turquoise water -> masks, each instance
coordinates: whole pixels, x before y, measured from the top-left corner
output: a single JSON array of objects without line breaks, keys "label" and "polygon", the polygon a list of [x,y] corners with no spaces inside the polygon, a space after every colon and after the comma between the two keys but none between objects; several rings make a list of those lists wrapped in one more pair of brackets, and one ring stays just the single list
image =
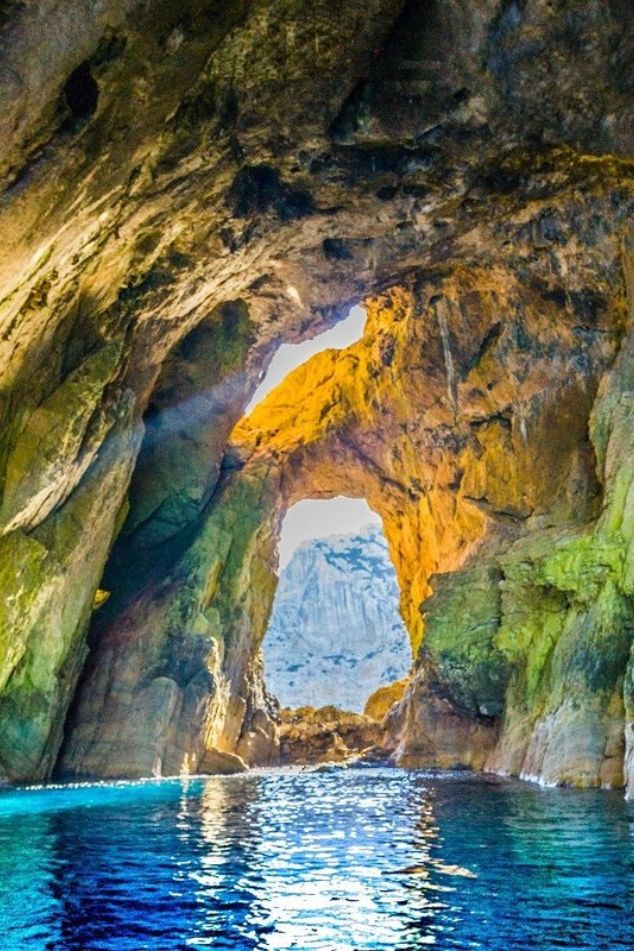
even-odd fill
[{"label": "turquoise water", "polygon": [[0,947],[5,951],[40,949],[123,951],[190,949],[373,949],[546,949],[634,948],[634,811],[618,792],[547,790],[524,784],[478,778],[371,769],[317,773],[264,771],[233,777],[0,792]]}]

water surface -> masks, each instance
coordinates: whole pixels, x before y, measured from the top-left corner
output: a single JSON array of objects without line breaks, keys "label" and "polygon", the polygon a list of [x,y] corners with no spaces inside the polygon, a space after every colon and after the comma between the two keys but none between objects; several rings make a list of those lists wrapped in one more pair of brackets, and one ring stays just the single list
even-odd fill
[{"label": "water surface", "polygon": [[232,777],[7,791],[0,793],[0,945],[4,951],[63,949],[70,951],[171,951],[175,949],[321,949],[483,949],[487,951],[634,948],[634,812],[619,792],[546,790],[531,785],[473,777],[372,769],[321,773],[266,771]]}]

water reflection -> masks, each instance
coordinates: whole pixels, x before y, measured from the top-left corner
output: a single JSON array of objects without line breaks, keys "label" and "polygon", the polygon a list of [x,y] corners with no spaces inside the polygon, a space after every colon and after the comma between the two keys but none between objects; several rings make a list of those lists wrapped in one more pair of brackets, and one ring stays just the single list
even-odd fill
[{"label": "water reflection", "polygon": [[[62,932],[58,901],[53,891],[55,863],[54,845],[56,837],[51,832],[51,817],[45,813],[20,817],[19,826],[12,835],[8,829],[0,827],[0,922],[6,932],[7,926],[11,933],[15,928],[16,944],[6,944],[6,948],[46,948],[49,941],[52,947],[61,947]],[[22,944],[17,943],[17,935],[21,936]]]},{"label": "water reflection", "polygon": [[541,790],[530,786],[465,777],[439,777],[385,770],[316,774],[281,772],[212,779],[0,794],[0,912],[4,926],[2,948],[126,951],[210,948],[318,951],[440,948],[482,949],[630,948],[634,947],[634,859],[632,811],[616,793]]}]

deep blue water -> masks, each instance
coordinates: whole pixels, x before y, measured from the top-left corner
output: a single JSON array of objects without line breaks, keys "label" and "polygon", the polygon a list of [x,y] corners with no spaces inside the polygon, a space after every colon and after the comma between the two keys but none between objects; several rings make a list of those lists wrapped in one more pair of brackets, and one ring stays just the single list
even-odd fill
[{"label": "deep blue water", "polygon": [[634,811],[617,792],[550,790],[513,782],[375,769],[321,773],[263,772],[234,777],[10,791],[0,792],[0,948],[4,951],[39,949],[126,951],[188,949],[358,949],[481,948],[491,951],[568,948],[581,949],[634,948]]}]

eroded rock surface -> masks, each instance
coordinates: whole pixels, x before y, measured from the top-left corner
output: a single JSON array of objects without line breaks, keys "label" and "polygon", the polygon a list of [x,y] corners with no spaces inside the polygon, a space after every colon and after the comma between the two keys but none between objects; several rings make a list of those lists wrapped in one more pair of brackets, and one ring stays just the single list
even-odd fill
[{"label": "eroded rock surface", "polygon": [[362,762],[386,762],[390,753],[381,746],[384,735],[380,723],[367,716],[330,706],[319,708],[305,706],[294,709],[284,708],[279,715],[280,749],[280,761],[282,765],[303,765],[329,763],[353,765]]},{"label": "eroded rock surface", "polygon": [[[276,582],[276,541],[285,507],[301,497],[359,494],[382,516],[418,668],[392,724],[404,760],[459,762],[558,782],[634,784],[632,609],[632,249],[634,89],[632,63],[634,16],[626,0],[476,0],[223,1],[109,0],[96,5],[40,0],[6,5],[0,17],[1,228],[4,240],[0,271],[0,779],[48,777],[55,765],[66,775],[139,775],[199,768],[207,751],[236,754],[249,763],[274,760],[279,742],[258,656]],[[365,297],[371,315],[364,339],[341,354],[322,354],[296,373],[243,423],[240,417],[277,344],[319,333]]]}]

